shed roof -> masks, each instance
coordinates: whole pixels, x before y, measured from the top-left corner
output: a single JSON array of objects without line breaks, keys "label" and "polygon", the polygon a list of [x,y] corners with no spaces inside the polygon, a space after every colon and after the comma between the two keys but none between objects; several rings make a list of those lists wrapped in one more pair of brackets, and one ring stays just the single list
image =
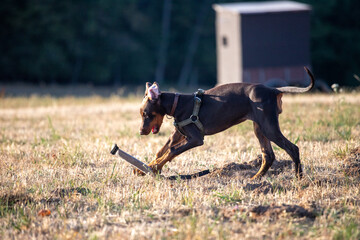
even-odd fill
[{"label": "shed roof", "polygon": [[308,11],[312,9],[310,5],[292,1],[270,1],[266,2],[247,2],[235,3],[213,4],[214,10],[218,12],[231,12],[243,14],[249,14],[264,13],[277,12],[300,11]]}]

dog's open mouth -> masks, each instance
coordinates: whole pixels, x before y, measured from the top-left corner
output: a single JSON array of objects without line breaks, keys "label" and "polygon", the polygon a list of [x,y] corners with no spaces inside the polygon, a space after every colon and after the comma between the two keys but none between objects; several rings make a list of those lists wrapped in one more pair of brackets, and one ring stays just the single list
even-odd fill
[{"label": "dog's open mouth", "polygon": [[153,134],[157,134],[159,131],[159,126],[155,125],[152,127],[152,132]]}]

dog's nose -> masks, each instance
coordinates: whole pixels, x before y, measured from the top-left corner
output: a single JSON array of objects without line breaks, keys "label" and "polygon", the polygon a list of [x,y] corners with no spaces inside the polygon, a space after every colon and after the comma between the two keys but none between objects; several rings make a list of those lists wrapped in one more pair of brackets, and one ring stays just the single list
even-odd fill
[{"label": "dog's nose", "polygon": [[144,129],[140,129],[139,132],[140,135],[145,135],[145,133]]}]

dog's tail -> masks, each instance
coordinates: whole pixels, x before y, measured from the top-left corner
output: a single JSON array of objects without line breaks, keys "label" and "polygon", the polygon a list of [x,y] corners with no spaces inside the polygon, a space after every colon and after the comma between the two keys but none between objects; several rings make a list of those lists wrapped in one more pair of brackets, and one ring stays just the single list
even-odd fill
[{"label": "dog's tail", "polygon": [[309,86],[303,88],[299,87],[285,87],[275,88],[278,90],[283,93],[302,93],[310,91],[314,86],[315,82],[314,76],[313,75],[311,71],[306,67],[304,67],[305,70],[309,76],[311,80],[311,82]]}]

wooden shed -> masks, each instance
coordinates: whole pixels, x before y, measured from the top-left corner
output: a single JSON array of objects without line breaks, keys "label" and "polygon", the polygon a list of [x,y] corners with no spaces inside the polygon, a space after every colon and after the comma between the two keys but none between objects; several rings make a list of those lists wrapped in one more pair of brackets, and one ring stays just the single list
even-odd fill
[{"label": "wooden shed", "polygon": [[306,85],[309,81],[304,71],[303,66],[310,67],[310,15],[311,7],[308,5],[291,1],[271,1],[269,2],[259,2],[215,4],[212,6],[216,12],[217,71],[218,84],[234,82],[240,82],[263,83],[270,85]]}]

